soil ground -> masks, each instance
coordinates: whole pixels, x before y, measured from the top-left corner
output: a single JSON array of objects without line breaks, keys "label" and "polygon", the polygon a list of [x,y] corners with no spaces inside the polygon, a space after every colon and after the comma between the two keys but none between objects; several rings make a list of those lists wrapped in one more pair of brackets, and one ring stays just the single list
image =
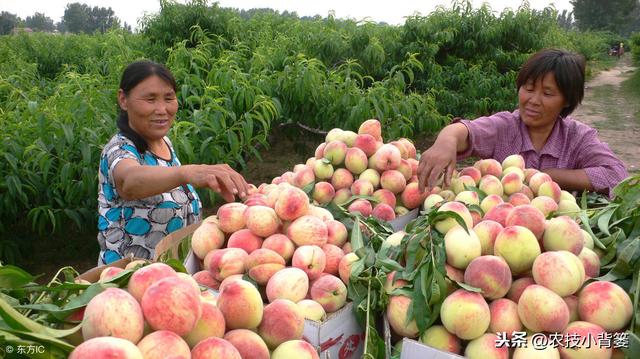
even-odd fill
[{"label": "soil ground", "polygon": [[[629,171],[640,171],[640,146],[637,139],[640,138],[640,102],[635,98],[630,98],[621,85],[624,80],[630,77],[634,70],[629,54],[618,61],[613,68],[600,73],[588,82],[583,103],[573,115],[578,119],[599,130],[599,138],[608,144],[612,149],[627,165]],[[324,136],[312,133],[296,126],[289,125],[273,128],[268,147],[261,150],[261,158],[251,158],[242,173],[248,182],[256,184],[271,182],[273,178],[293,169],[294,164],[305,162],[307,158],[312,156],[318,144],[324,140]],[[98,246],[95,233],[70,233],[61,238],[55,237],[34,238],[29,246],[38,250],[29,250],[27,256],[17,264],[33,274],[42,274],[39,282],[49,281],[61,266],[71,265],[79,272],[83,272],[95,266],[97,261]],[[415,139],[417,149],[421,151],[429,147],[435,136],[422,136]],[[216,208],[206,208],[204,214],[215,213]]]}]

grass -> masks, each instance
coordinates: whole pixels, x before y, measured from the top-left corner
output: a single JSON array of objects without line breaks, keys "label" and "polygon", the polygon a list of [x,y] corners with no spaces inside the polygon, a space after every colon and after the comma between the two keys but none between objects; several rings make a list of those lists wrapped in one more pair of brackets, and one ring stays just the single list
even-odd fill
[{"label": "grass", "polygon": [[640,125],[640,104],[636,99],[640,98],[640,69],[636,69],[633,75],[628,79],[624,81],[621,85],[621,91],[625,98],[630,99],[628,102],[628,106],[632,107],[635,120]]}]

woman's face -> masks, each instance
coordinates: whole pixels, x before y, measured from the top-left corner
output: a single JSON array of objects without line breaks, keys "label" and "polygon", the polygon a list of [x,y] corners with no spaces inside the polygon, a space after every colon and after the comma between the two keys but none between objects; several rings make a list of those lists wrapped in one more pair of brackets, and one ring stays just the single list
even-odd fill
[{"label": "woman's face", "polygon": [[566,103],[565,97],[558,87],[556,82],[554,73],[550,72],[535,81],[530,80],[520,87],[518,92],[520,117],[527,126],[531,129],[551,129],[563,108],[565,107]]},{"label": "woman's face", "polygon": [[147,78],[130,90],[128,95],[125,95],[122,89],[119,92],[118,100],[121,108],[128,113],[129,123],[131,128],[149,142],[160,140],[167,134],[172,125],[178,108],[178,104],[175,92],[169,83],[166,82],[156,75]]}]

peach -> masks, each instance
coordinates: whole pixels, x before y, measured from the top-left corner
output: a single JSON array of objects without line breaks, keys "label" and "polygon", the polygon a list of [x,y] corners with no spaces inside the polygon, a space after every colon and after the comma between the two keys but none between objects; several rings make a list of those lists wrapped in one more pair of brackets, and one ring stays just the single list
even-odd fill
[{"label": "peach", "polygon": [[342,129],[336,128],[332,128],[327,134],[325,138],[325,145],[330,142],[336,140],[342,135],[343,131]]},{"label": "peach", "polygon": [[502,162],[501,165],[503,169],[511,167],[516,167],[521,169],[524,170],[525,166],[525,162],[523,157],[521,155],[517,154],[507,156]]},{"label": "peach", "polygon": [[372,156],[377,150],[376,138],[368,134],[359,134],[355,139],[353,147],[359,149],[368,157]]},{"label": "peach", "polygon": [[578,307],[579,313],[581,319],[600,326],[608,332],[614,332],[624,329],[629,323],[633,314],[633,306],[629,295],[619,286],[611,282],[597,281],[589,284],[582,289],[578,295],[579,301]]},{"label": "peach", "polygon": [[387,275],[386,280],[384,285],[384,289],[387,294],[390,294],[396,289],[404,287],[408,282],[405,280],[400,279],[396,279],[395,276],[397,273],[396,271],[392,271]]},{"label": "peach", "polygon": [[[274,209],[270,207],[257,205],[255,206],[251,206],[246,209],[244,214],[246,226],[249,231],[256,236],[261,237],[267,237],[277,232],[278,228],[280,225],[280,221]],[[243,230],[237,232],[232,234],[229,243],[232,237]]]},{"label": "peach", "polygon": [[227,285],[234,281],[239,280],[243,280],[244,274],[234,274],[224,279],[220,284],[218,291],[221,292],[222,292]]},{"label": "peach", "polygon": [[297,302],[305,298],[309,288],[309,280],[306,273],[301,269],[293,267],[287,267],[275,273],[269,280],[266,287],[266,292],[269,302],[272,302],[277,299],[288,299],[294,302]]},{"label": "peach", "polygon": [[390,144],[396,147],[400,150],[402,160],[403,159],[407,159],[408,157],[408,153],[407,149],[403,143],[399,141],[391,141]]},{"label": "peach", "polygon": [[536,239],[541,239],[544,232],[546,223],[544,215],[536,207],[529,205],[523,205],[513,208],[508,214],[505,222],[506,226],[522,226],[529,229],[536,237]]},{"label": "peach", "polygon": [[380,203],[374,207],[371,213],[371,217],[372,216],[379,219],[383,221],[391,221],[395,219],[396,215],[393,207],[389,206],[389,205],[384,203]]},{"label": "peach", "polygon": [[269,348],[275,348],[286,341],[300,339],[302,338],[304,326],[304,315],[296,303],[286,299],[277,299],[264,307],[264,318],[258,328],[258,332]]},{"label": "peach", "polygon": [[100,276],[98,281],[101,282],[108,282],[119,274],[125,270],[123,268],[115,267],[107,267],[101,271]]},{"label": "peach", "polygon": [[413,159],[417,158],[416,157],[417,152],[415,146],[412,141],[406,138],[400,138],[398,141],[402,143],[405,147],[407,151],[408,155],[408,158]]},{"label": "peach", "polygon": [[523,185],[522,188],[519,193],[521,193],[525,195],[529,201],[530,202],[535,196],[533,192],[527,185]]},{"label": "peach", "polygon": [[342,246],[346,242],[348,237],[348,233],[346,228],[344,224],[338,221],[334,220],[325,221],[328,231],[327,243],[332,244],[338,246]]},{"label": "peach", "polygon": [[328,314],[336,311],[343,307],[346,303],[347,297],[347,288],[343,282],[338,277],[331,275],[325,275],[316,280],[312,285],[310,291],[312,299],[322,305],[323,308]]},{"label": "peach", "polygon": [[515,207],[511,204],[507,202],[508,203],[500,203],[491,208],[488,212],[486,212],[483,218],[485,220],[492,220],[500,223],[503,227],[507,227],[506,222],[507,218],[510,213]]},{"label": "peach", "polygon": [[69,359],[88,359],[111,358],[136,359],[143,359],[143,356],[139,349],[131,341],[116,337],[110,336],[103,336],[90,339],[76,347],[70,354]]},{"label": "peach", "polygon": [[445,328],[451,333],[464,340],[471,340],[479,337],[489,329],[491,316],[488,304],[482,296],[478,293],[470,292],[463,289],[459,289],[447,297],[442,304],[440,311],[440,318]]},{"label": "peach", "polygon": [[209,337],[217,337],[222,338],[224,335],[226,322],[223,314],[214,303],[206,301],[202,301],[202,314],[191,331],[183,337],[191,348],[193,347],[199,342]]},{"label": "peach", "polygon": [[396,170],[399,166],[402,158],[400,150],[396,147],[391,144],[383,144],[376,152],[372,157],[373,161],[373,168],[378,171],[383,172],[389,170]]},{"label": "peach", "polygon": [[[470,229],[473,227],[473,220],[469,211],[465,205],[459,202],[446,202],[438,208],[438,212],[452,211],[458,214],[463,220],[467,228]],[[459,225],[457,221],[453,218],[448,218],[436,222],[435,227],[440,233],[445,234],[452,228]]]},{"label": "peach", "polygon": [[409,209],[400,205],[396,205],[396,206],[394,209],[394,211],[396,215],[396,217],[403,216],[409,213]]},{"label": "peach", "polygon": [[176,276],[176,271],[166,264],[158,262],[159,263],[152,263],[139,269],[132,274],[127,285],[127,289],[132,296],[139,302],[142,300],[142,296],[149,286],[163,278],[172,277]]},{"label": "peach", "polygon": [[[249,196],[242,202],[246,205],[250,207],[250,206],[254,206],[258,205],[267,206],[268,198],[264,195],[259,193],[255,193]],[[292,176],[292,183],[293,181],[293,174]]]},{"label": "peach", "polygon": [[566,215],[575,220],[579,217],[581,212],[581,208],[576,204],[575,199],[574,201],[562,199],[558,203],[558,208],[555,214],[557,216]]},{"label": "peach", "polygon": [[540,171],[534,168],[525,168],[523,172],[524,172],[525,176],[525,182],[528,184],[533,175],[537,174],[535,173],[540,173]]},{"label": "peach", "polygon": [[[232,234],[229,238],[227,244],[227,248],[236,248],[244,250],[248,254],[250,254],[257,249],[261,247],[263,242],[262,238],[249,229],[242,229]],[[277,229],[277,222],[273,221],[276,225],[273,233],[268,235],[274,234]],[[258,206],[253,206],[248,209],[257,207],[268,208],[270,207]],[[273,218],[277,221],[276,217]],[[272,217],[268,220],[271,221]],[[271,233],[271,230],[267,231]]]},{"label": "peach", "polygon": [[241,229],[245,228],[244,212],[247,207],[245,204],[239,203],[228,203],[223,205],[218,209],[217,214],[218,219],[219,223],[219,227],[223,232],[228,233],[233,233]]},{"label": "peach", "polygon": [[557,204],[560,200],[561,193],[561,189],[556,182],[551,181],[549,182],[545,182],[540,185],[538,189],[537,196],[546,196],[552,198]]},{"label": "peach", "polygon": [[301,216],[291,223],[287,230],[287,235],[297,246],[308,245],[316,245],[321,246],[327,243],[328,237],[328,229],[326,224],[320,219],[316,217],[308,215]]},{"label": "peach", "polygon": [[357,199],[351,203],[348,207],[348,211],[351,213],[356,213],[356,212],[360,213],[363,217],[369,217],[373,211],[371,203],[368,200],[364,199]]},{"label": "peach", "polygon": [[337,205],[341,205],[347,202],[352,196],[350,189],[344,188],[345,189],[340,189],[336,191],[336,193],[332,202],[336,204]]},{"label": "peach", "polygon": [[479,239],[473,230],[465,231],[461,226],[455,226],[446,233],[444,237],[445,249],[447,257],[447,263],[452,266],[459,269],[465,269],[474,258],[481,256],[481,244]]},{"label": "peach", "polygon": [[494,159],[483,159],[478,161],[473,165],[481,171],[482,176],[491,175],[499,178],[502,174],[502,167],[501,163]]},{"label": "peach", "polygon": [[263,339],[253,331],[245,329],[235,329],[226,333],[223,339],[232,344],[238,351],[243,359],[269,359],[270,357],[269,349]]},{"label": "peach", "polygon": [[526,194],[519,192],[511,194],[508,198],[508,202],[510,203],[515,207],[525,205],[527,205],[531,202],[529,198]]},{"label": "peach", "polygon": [[484,175],[481,179],[478,185],[478,188],[488,195],[493,194],[500,196],[502,196],[504,192],[502,183],[498,177],[491,175]]},{"label": "peach", "polygon": [[326,180],[332,177],[334,172],[334,168],[330,160],[326,159],[321,159],[323,160],[318,160],[314,162],[314,172],[316,179],[321,180]]},{"label": "peach", "polygon": [[396,197],[394,193],[386,189],[378,189],[373,193],[373,197],[379,202],[377,203],[383,203],[388,205],[392,207],[392,208],[396,206]]},{"label": "peach", "polygon": [[594,240],[590,233],[583,229],[581,229],[583,236],[584,241],[584,245],[583,248],[588,248],[592,250],[594,249]]},{"label": "peach", "polygon": [[494,246],[495,240],[500,232],[504,227],[497,222],[490,220],[482,220],[472,228],[476,234],[481,244],[481,255],[489,255],[494,253]]},{"label": "peach", "polygon": [[373,169],[370,168],[362,172],[358,177],[358,179],[360,179],[365,180],[369,182],[373,185],[374,189],[379,187],[380,183],[380,174],[377,170]]},{"label": "peach", "polygon": [[518,275],[530,270],[535,259],[541,252],[539,244],[534,234],[527,228],[519,226],[510,226],[505,228],[497,235],[494,245],[494,254],[503,258],[508,264],[513,275]]},{"label": "peach", "polygon": [[221,281],[227,277],[234,274],[241,274],[245,272],[244,262],[248,254],[244,249],[236,248],[225,248],[223,249],[213,250],[204,258],[204,267],[211,272],[216,280]]},{"label": "peach", "polygon": [[540,285],[534,284],[526,287],[518,301],[518,312],[520,319],[525,327],[530,330],[536,332],[562,332],[569,322],[569,310],[566,304],[562,298],[554,292]]},{"label": "peach", "polygon": [[595,278],[600,275],[600,268],[601,264],[600,259],[596,253],[592,250],[584,246],[578,257],[581,261],[583,265],[586,277]]},{"label": "peach", "polygon": [[303,245],[296,249],[292,258],[292,266],[303,270],[311,280],[316,278],[323,272],[326,265],[326,256],[323,250],[319,246],[313,245]]},{"label": "peach", "polygon": [[325,318],[326,314],[324,309],[320,303],[310,299],[305,299],[296,303],[299,308],[305,319],[316,321],[321,321]]},{"label": "peach", "polygon": [[311,157],[306,160],[305,165],[313,169],[315,162],[318,159],[315,156],[313,157]]},{"label": "peach", "polygon": [[289,221],[294,220],[308,213],[309,201],[307,194],[299,188],[290,187],[281,190],[275,203],[275,207],[274,208],[276,213],[282,220]]},{"label": "peach", "polygon": [[214,337],[210,337],[200,342],[192,349],[191,358],[194,359],[220,358],[229,359],[242,359],[239,351],[229,342],[221,338]]},{"label": "peach", "polygon": [[221,292],[217,301],[217,305],[220,311],[224,316],[227,329],[252,329],[257,328],[263,318],[263,305],[260,293],[256,287],[251,283],[240,279],[241,280],[235,280],[227,284]]},{"label": "peach", "polygon": [[399,166],[397,170],[401,173],[402,173],[405,179],[409,182],[413,176],[413,171],[411,163],[406,159],[402,159]]},{"label": "peach", "polygon": [[191,247],[194,253],[198,258],[203,259],[206,255],[206,254],[212,250],[221,248],[224,244],[225,240],[225,236],[223,232],[219,227],[217,223],[203,221],[201,225],[193,232],[191,239]]},{"label": "peach", "polygon": [[580,227],[574,220],[567,216],[560,216],[551,219],[546,223],[546,227],[543,235],[542,242],[545,250],[550,251],[566,250],[578,256],[584,246],[584,238]]},{"label": "peach", "polygon": [[491,255],[475,257],[467,266],[464,275],[464,281],[465,283],[482,290],[482,295],[487,299],[496,299],[505,296],[510,288],[512,281],[510,268],[504,259]]},{"label": "peach", "polygon": [[509,347],[499,345],[501,342],[497,335],[492,333],[486,333],[468,343],[465,350],[465,357],[471,359],[509,359]]},{"label": "peach", "polygon": [[464,203],[468,205],[479,205],[480,203],[479,196],[477,192],[471,191],[461,191],[456,195],[455,200],[455,201]]},{"label": "peach", "polygon": [[518,313],[518,306],[516,302],[506,298],[501,298],[493,301],[489,304],[489,306],[491,317],[490,325],[488,331],[494,333],[502,332],[506,333],[507,338],[511,338],[513,332],[518,332],[522,331],[522,325]]},{"label": "peach", "polygon": [[372,195],[374,191],[374,187],[369,181],[361,179],[356,179],[353,183],[350,188],[351,194],[354,195],[361,195],[370,196]]},{"label": "peach", "polygon": [[[345,159],[344,163],[347,171],[351,174],[357,175],[363,172],[367,169],[368,163],[368,157],[366,153],[361,149],[357,147],[354,147],[347,150]],[[375,146],[374,149],[375,152]]]},{"label": "peach", "polygon": [[571,339],[565,341],[559,349],[562,358],[571,359],[585,358],[594,359],[609,359],[612,355],[612,350],[611,346],[603,346],[599,345],[598,338],[603,338],[606,333],[604,328],[596,324],[584,321],[577,321],[569,324],[564,330],[562,337]]},{"label": "peach", "polygon": [[293,255],[295,248],[294,243],[286,235],[277,233],[266,238],[263,242],[261,248],[269,249],[279,254],[287,263]]},{"label": "peach", "polygon": [[445,201],[443,197],[438,194],[429,194],[425,199],[423,204],[423,208],[426,210],[436,207],[436,205]]},{"label": "peach", "polygon": [[569,296],[563,297],[563,299],[567,305],[567,306],[569,310],[570,316],[569,323],[579,320],[579,316],[578,303],[579,301],[577,296],[575,295],[571,295]]},{"label": "peach", "polygon": [[551,182],[553,181],[551,177],[551,176],[546,173],[542,172],[538,172],[538,173],[533,174],[528,181],[528,186],[530,187],[534,194],[538,195],[538,192],[539,188],[543,183],[547,182]]},{"label": "peach", "polygon": [[342,247],[343,252],[344,250],[345,255],[349,253],[353,252],[352,247],[350,242],[346,242]]},{"label": "peach", "polygon": [[532,271],[533,277],[537,284],[543,285],[562,297],[573,294],[581,288],[585,278],[585,272],[582,263],[578,257],[572,253],[567,251],[549,251],[541,254],[536,258],[533,264]]},{"label": "peach", "polygon": [[459,172],[459,176],[466,176],[471,177],[474,181],[475,185],[477,186],[482,176],[482,175],[481,171],[477,168],[473,167],[465,167]]},{"label": "peach", "polygon": [[314,188],[312,194],[313,199],[320,204],[326,204],[332,201],[335,194],[335,189],[330,183],[326,182],[319,182],[314,185]]},{"label": "peach", "polygon": [[333,177],[332,175],[331,180],[331,186],[333,187],[334,191],[339,189],[346,188],[350,188],[354,182],[354,178],[352,173],[347,169],[343,168],[339,168],[334,171]]},{"label": "peach", "polygon": [[324,149],[323,158],[329,160],[334,167],[343,163],[346,155],[347,149],[347,145],[343,142],[339,140],[335,140],[327,143]]},{"label": "peach", "polygon": [[541,197],[536,197],[531,200],[530,204],[540,210],[542,214],[547,218],[550,214],[558,209],[558,205],[552,198],[544,196],[539,196]]},{"label": "peach", "polygon": [[344,254],[343,250],[339,247],[335,245],[328,243],[321,247],[326,257],[326,264],[323,272],[335,275],[339,275],[339,264]]},{"label": "peach", "polygon": [[339,134],[337,139],[343,142],[348,146],[346,147],[351,147],[355,144],[355,140],[358,135],[357,133],[349,130],[345,130]]},{"label": "peach", "polygon": [[455,194],[459,194],[461,192],[469,190],[467,189],[469,188],[476,187],[476,183],[474,179],[474,178],[471,177],[466,175],[462,175],[462,176],[456,178],[452,178],[452,189]]},{"label": "peach", "polygon": [[412,182],[407,184],[405,188],[402,192],[400,196],[402,202],[406,208],[411,209],[418,208],[422,204],[426,197],[427,192],[421,192],[418,187],[418,182]]},{"label": "peach", "polygon": [[84,314],[82,328],[82,335],[85,340],[103,336],[111,336],[125,339],[135,344],[142,338],[144,322],[143,311],[135,298],[124,290],[117,288],[108,288],[94,297],[93,297],[87,305]]},{"label": "peach", "polygon": [[264,248],[260,248],[249,255],[245,260],[244,266],[249,276],[259,285],[266,285],[271,276],[285,267],[285,260],[279,254],[272,250]]},{"label": "peach", "polygon": [[433,325],[426,330],[420,337],[419,341],[424,344],[436,349],[452,353],[461,354],[462,350],[462,345],[460,340],[454,335],[450,333],[441,325]]},{"label": "peach", "polygon": [[179,277],[169,277],[161,280],[150,286],[145,292],[141,301],[141,306],[144,317],[149,325],[154,330],[170,330],[181,336],[190,332],[195,326],[202,313],[202,304],[199,290],[195,289],[191,284]]},{"label": "peach", "polygon": [[315,176],[314,172],[312,168],[305,165],[298,164],[294,167],[293,184],[294,186],[302,189],[314,183],[315,181]]},{"label": "peach", "polygon": [[351,272],[351,267],[355,261],[359,260],[359,257],[355,253],[351,252],[347,253],[345,250],[345,257],[344,255],[339,264],[339,275],[342,280],[345,284],[348,284]]},{"label": "peach", "polygon": [[[137,259],[139,260],[133,260],[127,264],[124,268],[126,270],[130,270],[128,269],[135,270],[136,270],[140,268],[149,264],[150,262],[147,260],[141,259]],[[86,281],[88,282],[84,284],[90,284],[90,282]]]},{"label": "peach", "polygon": [[497,205],[502,203],[504,202],[501,196],[494,194],[492,194],[487,196],[480,202],[480,206],[483,212],[486,213],[490,210]]},{"label": "peach", "polygon": [[535,284],[535,280],[531,277],[523,277],[517,279],[513,281],[510,289],[507,294],[507,298],[517,303],[523,291],[530,285]]},{"label": "peach", "polygon": [[191,358],[190,346],[178,335],[170,331],[164,330],[159,330],[151,333],[145,336],[137,345],[138,348],[145,359],[161,359],[166,358],[167,353],[171,353],[172,355],[181,356],[185,358]]},{"label": "peach", "polygon": [[415,319],[409,320],[409,310],[413,303],[411,298],[403,295],[390,295],[386,313],[388,322],[395,333],[401,336],[411,338],[417,338],[419,333]]},{"label": "peach", "polygon": [[312,345],[307,342],[303,340],[291,340],[281,344],[272,352],[271,359],[288,359],[292,358],[301,359],[319,359],[319,356],[316,350]]}]

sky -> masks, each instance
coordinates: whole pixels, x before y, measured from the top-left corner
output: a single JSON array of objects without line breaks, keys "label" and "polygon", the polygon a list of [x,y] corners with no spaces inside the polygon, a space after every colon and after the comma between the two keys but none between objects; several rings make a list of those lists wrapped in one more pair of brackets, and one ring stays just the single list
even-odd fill
[{"label": "sky", "polygon": [[[320,15],[325,18],[331,9],[335,12],[336,17],[360,20],[368,19],[377,22],[386,22],[390,24],[399,25],[404,24],[404,17],[412,15],[418,12],[423,15],[427,15],[440,5],[451,9],[452,0],[404,0],[382,1],[316,0],[219,0],[220,7],[231,7],[240,9],[263,8],[271,8],[282,12],[286,10],[295,12],[300,16],[309,16]],[[129,23],[135,29],[137,25],[137,20],[146,14],[151,14],[159,12],[159,0],[48,0],[0,0],[0,11],[6,11],[17,15],[23,19],[37,12],[43,13],[58,23],[61,19],[67,4],[75,2],[84,3],[90,6],[111,7],[120,21]],[[507,7],[515,9],[522,3],[517,0],[472,0],[473,7],[477,8],[483,3],[488,3],[491,9],[499,13]],[[565,10],[572,11],[570,0],[554,0],[550,1],[534,0],[529,0],[530,8],[541,9],[552,4],[560,11]],[[178,0],[180,4],[187,0]]]}]

